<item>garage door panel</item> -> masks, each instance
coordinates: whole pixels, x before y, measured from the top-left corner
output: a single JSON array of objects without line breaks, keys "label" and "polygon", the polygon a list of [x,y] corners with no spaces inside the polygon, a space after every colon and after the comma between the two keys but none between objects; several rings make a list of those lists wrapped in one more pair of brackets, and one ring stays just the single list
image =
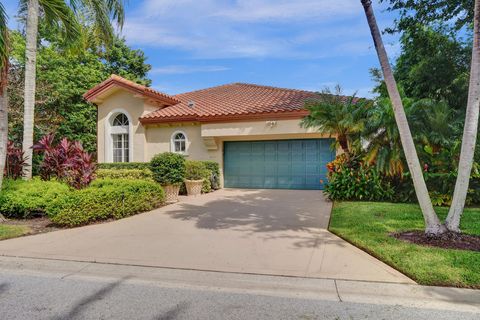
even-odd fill
[{"label": "garage door panel", "polygon": [[300,140],[257,141],[253,142],[224,142],[224,165],[225,187],[254,188],[275,188],[298,189],[322,189],[325,184],[320,181],[326,182],[327,173],[326,164],[334,159],[334,153],[329,149],[333,139],[306,139]]}]

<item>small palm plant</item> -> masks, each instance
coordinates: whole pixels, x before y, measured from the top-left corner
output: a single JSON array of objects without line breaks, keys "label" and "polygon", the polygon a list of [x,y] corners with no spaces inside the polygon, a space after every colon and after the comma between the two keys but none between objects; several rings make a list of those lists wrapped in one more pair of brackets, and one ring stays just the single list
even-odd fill
[{"label": "small palm plant", "polygon": [[307,102],[305,108],[309,111],[309,115],[303,118],[300,125],[305,128],[316,128],[321,133],[336,137],[336,144],[341,147],[347,158],[350,158],[353,152],[361,147],[361,143],[360,134],[363,130],[365,126],[365,119],[366,113],[371,103],[368,99],[358,99],[355,95],[349,96],[344,96],[340,86],[336,86],[334,94],[327,88],[320,93],[318,99],[313,99]]}]

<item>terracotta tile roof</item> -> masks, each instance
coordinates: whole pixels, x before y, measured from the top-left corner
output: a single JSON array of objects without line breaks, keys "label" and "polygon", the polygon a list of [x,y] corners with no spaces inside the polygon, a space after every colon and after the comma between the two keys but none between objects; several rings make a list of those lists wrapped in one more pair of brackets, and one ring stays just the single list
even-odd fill
[{"label": "terracotta tile roof", "polygon": [[179,94],[172,97],[181,102],[152,112],[139,119],[144,123],[150,123],[180,121],[214,121],[268,118],[300,118],[309,113],[303,108],[306,100],[319,98],[317,93],[301,90],[289,89],[242,83],[235,83]]},{"label": "terracotta tile roof", "polygon": [[180,101],[166,94],[160,92],[148,87],[141,85],[117,75],[112,74],[108,79],[99,84],[88,91],[83,95],[87,101],[94,102],[99,95],[116,86],[121,87],[146,97],[162,105],[169,105],[176,104],[180,103]]}]

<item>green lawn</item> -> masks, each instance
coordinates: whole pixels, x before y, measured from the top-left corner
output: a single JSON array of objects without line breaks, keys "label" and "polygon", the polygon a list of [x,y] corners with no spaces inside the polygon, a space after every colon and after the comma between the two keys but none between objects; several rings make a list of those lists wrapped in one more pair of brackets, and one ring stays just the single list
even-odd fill
[{"label": "green lawn", "polygon": [[[419,283],[426,285],[442,285],[464,287],[480,288],[480,252],[445,249],[421,246],[404,242],[389,236],[389,233],[416,229],[423,230],[423,219],[418,206],[410,204],[376,203],[370,202],[338,202],[334,204],[329,230],[368,252],[407,275]],[[461,228],[466,233],[480,235],[480,209],[466,209],[462,218]],[[442,219],[447,215],[447,208],[438,208],[437,212]]]},{"label": "green lawn", "polygon": [[17,237],[25,234],[29,232],[29,228],[26,226],[10,225],[0,224],[0,240]]}]

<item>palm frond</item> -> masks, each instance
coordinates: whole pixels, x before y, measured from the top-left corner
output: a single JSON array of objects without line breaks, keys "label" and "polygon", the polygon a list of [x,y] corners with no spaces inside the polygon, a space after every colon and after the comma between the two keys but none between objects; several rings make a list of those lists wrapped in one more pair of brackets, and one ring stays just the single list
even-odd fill
[{"label": "palm frond", "polygon": [[64,33],[64,37],[69,40],[73,41],[79,38],[81,34],[81,29],[77,18],[72,10],[67,3],[63,0],[39,0],[39,3],[42,9],[44,15],[44,19],[47,24],[52,27],[57,28]]}]

